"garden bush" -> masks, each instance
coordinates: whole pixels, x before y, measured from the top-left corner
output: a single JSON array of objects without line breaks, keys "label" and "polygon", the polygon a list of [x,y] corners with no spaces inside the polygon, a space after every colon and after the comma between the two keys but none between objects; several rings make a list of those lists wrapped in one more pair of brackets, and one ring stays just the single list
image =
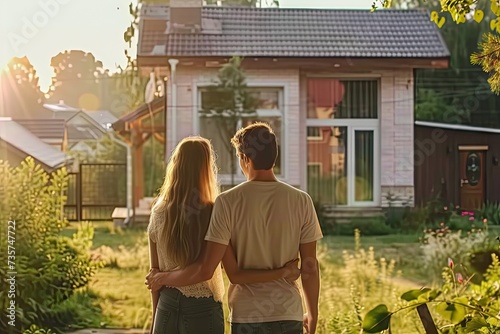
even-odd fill
[{"label": "garden bush", "polygon": [[482,209],[478,211],[478,215],[480,220],[486,219],[487,220],[489,224],[496,225],[500,225],[500,203],[486,202]]},{"label": "garden bush", "polygon": [[429,278],[435,280],[440,279],[443,267],[448,258],[453,258],[456,265],[470,267],[470,257],[476,252],[495,247],[492,243],[488,231],[486,224],[483,229],[473,229],[467,232],[459,231],[453,231],[442,223],[439,229],[426,229],[422,238],[421,237],[423,256],[423,263],[426,267],[429,274]]},{"label": "garden bush", "polygon": [[[83,225],[71,238],[60,235],[67,222],[62,211],[66,199],[67,175],[64,168],[48,175],[32,158],[28,158],[16,168],[12,168],[5,162],[0,161],[0,218],[3,223],[0,244],[0,263],[9,264],[10,268],[4,265],[0,266],[0,277],[13,276],[7,272],[15,272],[15,284],[6,286],[6,281],[2,280],[0,292],[0,307],[4,310],[15,300],[15,309],[11,318],[0,317],[0,333],[20,333],[28,329],[32,324],[57,330],[78,322],[75,304],[72,310],[65,309],[64,305],[81,288],[86,286],[100,264],[91,259],[89,250],[92,244],[93,230],[89,224]],[[9,221],[15,222],[15,230],[7,231]],[[9,293],[15,286],[15,298]],[[11,257],[7,258],[7,251],[11,252]]]},{"label": "garden bush", "polygon": [[341,223],[336,225],[334,229],[334,234],[338,235],[347,236],[353,236],[356,230],[362,230],[363,235],[370,236],[376,236],[387,235],[397,232],[387,224],[383,218],[374,218],[362,218],[354,219],[348,223]]}]

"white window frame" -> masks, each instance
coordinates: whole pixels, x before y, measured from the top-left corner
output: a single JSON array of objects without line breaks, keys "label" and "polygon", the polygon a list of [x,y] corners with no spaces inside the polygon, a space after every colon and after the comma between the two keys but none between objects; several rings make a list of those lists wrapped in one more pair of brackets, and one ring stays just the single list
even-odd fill
[{"label": "white window frame", "polygon": [[[348,169],[348,203],[352,203],[353,206],[366,206],[370,207],[379,205],[380,203],[380,145],[379,146],[380,141],[379,128],[375,126],[366,127],[352,126],[348,128],[348,163],[347,161]],[[355,201],[355,153],[356,149],[355,144],[355,135],[356,131],[373,131],[373,163],[374,167],[373,184],[373,201]]]},{"label": "white window frame", "polygon": [[[380,131],[380,120],[382,111],[381,94],[381,84],[379,79],[377,88],[378,92],[378,103],[377,118],[369,119],[361,119],[357,118],[345,119],[318,119],[306,118],[305,131],[307,135],[307,127],[347,127],[347,205],[336,205],[339,207],[377,207],[381,205],[381,159],[380,154],[381,150]],[[373,201],[355,201],[355,131],[374,131],[374,158]],[[329,76],[328,78],[335,79],[339,79],[376,80],[376,77],[346,77],[342,76],[338,77]],[[317,76],[319,78],[324,76]],[[312,75],[310,78],[314,78]],[[308,139],[306,134],[306,140]]]},{"label": "white window frame", "polygon": [[[280,109],[256,109],[257,117],[281,117],[281,138],[278,138],[281,151],[280,153],[281,163],[281,173],[275,176],[280,180],[286,182],[289,174],[288,143],[288,122],[287,118],[288,112],[288,106],[286,103],[289,92],[288,84],[283,82],[269,81],[260,81],[247,79],[247,88],[266,88],[277,89],[279,92],[279,101]],[[199,107],[201,107],[201,92],[206,88],[214,85],[214,81],[198,81],[194,80],[192,84],[193,114],[193,129],[195,134],[200,134],[199,113]],[[234,177],[234,182],[237,184],[245,181],[246,179],[238,165]],[[222,185],[230,185],[231,181],[231,174],[219,174],[219,180]]]}]

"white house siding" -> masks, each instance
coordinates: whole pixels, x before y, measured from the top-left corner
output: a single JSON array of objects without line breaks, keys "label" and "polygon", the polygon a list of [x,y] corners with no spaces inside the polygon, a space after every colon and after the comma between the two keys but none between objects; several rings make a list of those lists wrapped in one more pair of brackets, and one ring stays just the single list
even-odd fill
[{"label": "white house siding", "polygon": [[[385,71],[381,72],[381,196],[381,206],[386,207],[390,205],[395,206],[407,203],[412,206],[414,205],[414,123],[413,117],[414,113],[414,89],[413,70]],[[392,201],[388,200],[390,196],[394,197]]]},{"label": "white house siding", "polygon": [[[413,73],[412,69],[389,71],[372,71],[369,76],[380,75],[381,91],[380,129],[381,159],[380,171],[381,175],[381,206],[398,205],[406,203],[414,204],[414,184],[413,167],[414,159],[413,108],[414,102]],[[299,70],[247,70],[247,82],[249,86],[282,86],[284,90],[284,123],[287,128],[284,132],[284,148],[285,168],[282,180],[304,190],[307,190],[307,172],[306,109],[306,77],[300,75]],[[179,67],[176,74],[177,94],[177,113],[176,138],[172,138],[173,128],[171,111],[167,117],[167,158],[177,142],[186,136],[199,134],[196,115],[199,105],[197,87],[209,84],[216,79],[217,69],[207,69]],[[168,109],[172,111],[172,102],[171,87],[169,82],[168,93]],[[390,193],[393,197],[393,201],[389,202],[388,197]],[[243,178],[238,178],[236,182],[242,182]],[[223,183],[229,179],[222,178]]]},{"label": "white house siding", "polygon": [[[283,87],[283,93],[284,119],[284,141],[283,145],[284,167],[284,174],[282,180],[295,186],[301,186],[300,178],[303,167],[300,162],[301,152],[298,148],[302,146],[302,138],[301,133],[306,134],[300,122],[299,91],[299,69],[294,70],[250,70],[246,71],[248,86],[262,86]],[[172,150],[176,143],[186,136],[199,134],[196,115],[199,105],[197,87],[213,83],[217,74],[217,69],[206,69],[179,67],[176,74],[177,96],[177,111],[176,138],[172,137],[173,130],[172,125],[172,98],[170,82],[168,89],[168,108],[169,112],[167,118],[167,149],[166,156],[169,157]],[[230,179],[222,177],[222,184]],[[237,178],[236,182],[242,182],[243,178]]]}]

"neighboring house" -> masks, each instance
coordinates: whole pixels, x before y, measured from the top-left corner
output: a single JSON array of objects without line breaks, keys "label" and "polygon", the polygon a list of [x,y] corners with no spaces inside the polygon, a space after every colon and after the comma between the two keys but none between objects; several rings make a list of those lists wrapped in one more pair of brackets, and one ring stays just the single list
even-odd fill
[{"label": "neighboring house", "polygon": [[[227,185],[230,181],[230,159],[235,159],[235,153],[228,151],[218,135],[216,119],[202,117],[201,110],[208,94],[204,87],[213,84],[219,68],[233,55],[243,56],[248,86],[260,100],[257,117],[242,119],[241,127],[258,119],[267,122],[275,129],[280,145],[277,173],[280,179],[309,192],[316,203],[333,207],[337,210],[357,208],[376,208],[388,206],[387,194],[394,194],[412,206],[414,199],[414,167],[413,163],[414,141],[414,68],[448,68],[449,52],[435,24],[430,20],[428,12],[420,10],[344,10],[213,7],[201,7],[202,1],[170,0],[170,7],[159,5],[146,5],[141,8],[137,64],[146,72],[158,68],[168,74],[168,99],[166,158],[179,140],[188,135],[198,134],[210,138],[217,151],[221,182]],[[243,181],[244,177],[238,169],[237,182]]]},{"label": "neighboring house", "polygon": [[111,130],[113,124],[118,121],[118,118],[112,113],[110,111],[104,110],[103,111],[99,110],[100,111],[84,111],[86,114],[93,118],[93,119],[107,130]]},{"label": "neighboring house", "polygon": [[29,156],[33,157],[36,163],[40,165],[47,172],[51,172],[62,167],[71,167],[72,159],[60,150],[46,143],[28,130],[10,118],[0,118],[0,160],[8,161],[11,166],[16,167]]},{"label": "neighboring house", "polygon": [[22,126],[46,143],[62,151],[65,151],[67,146],[67,133],[65,125],[65,120],[61,119],[14,119],[14,121]]},{"label": "neighboring house", "polygon": [[93,150],[84,142],[93,141],[98,141],[110,130],[107,126],[107,123],[102,124],[97,120],[99,115],[95,115],[73,107],[66,105],[61,100],[59,104],[44,104],[44,107],[52,112],[52,118],[57,119],[64,120],[67,134],[67,150],[83,152],[90,154],[93,154]]},{"label": "neighboring house", "polygon": [[416,204],[423,205],[439,196],[445,203],[460,207],[465,210],[473,210],[480,209],[485,202],[500,203],[500,129],[495,129],[417,121],[415,125],[415,182]]}]

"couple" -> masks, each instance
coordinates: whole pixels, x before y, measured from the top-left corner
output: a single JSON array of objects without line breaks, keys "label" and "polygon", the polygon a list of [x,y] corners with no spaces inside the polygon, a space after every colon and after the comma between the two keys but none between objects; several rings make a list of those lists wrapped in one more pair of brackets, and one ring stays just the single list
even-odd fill
[{"label": "couple", "polygon": [[[224,321],[222,302],[225,290],[222,274],[221,262],[230,282],[228,298],[232,334],[285,334],[315,333],[318,317],[318,303],[320,286],[319,265],[316,256],[316,242],[323,237],[312,200],[308,194],[277,180],[273,172],[278,150],[276,136],[267,124],[258,122],[239,130],[230,141],[237,152],[240,167],[248,181],[218,195],[216,166],[210,141],[200,137],[188,137],[181,141],[174,150],[166,170],[165,181],[153,206],[148,228],[151,269],[144,282],[152,292],[153,322],[151,334],[224,334]],[[300,274],[306,310],[304,314],[300,289],[297,280]],[[300,270],[297,264],[300,253]]]}]

